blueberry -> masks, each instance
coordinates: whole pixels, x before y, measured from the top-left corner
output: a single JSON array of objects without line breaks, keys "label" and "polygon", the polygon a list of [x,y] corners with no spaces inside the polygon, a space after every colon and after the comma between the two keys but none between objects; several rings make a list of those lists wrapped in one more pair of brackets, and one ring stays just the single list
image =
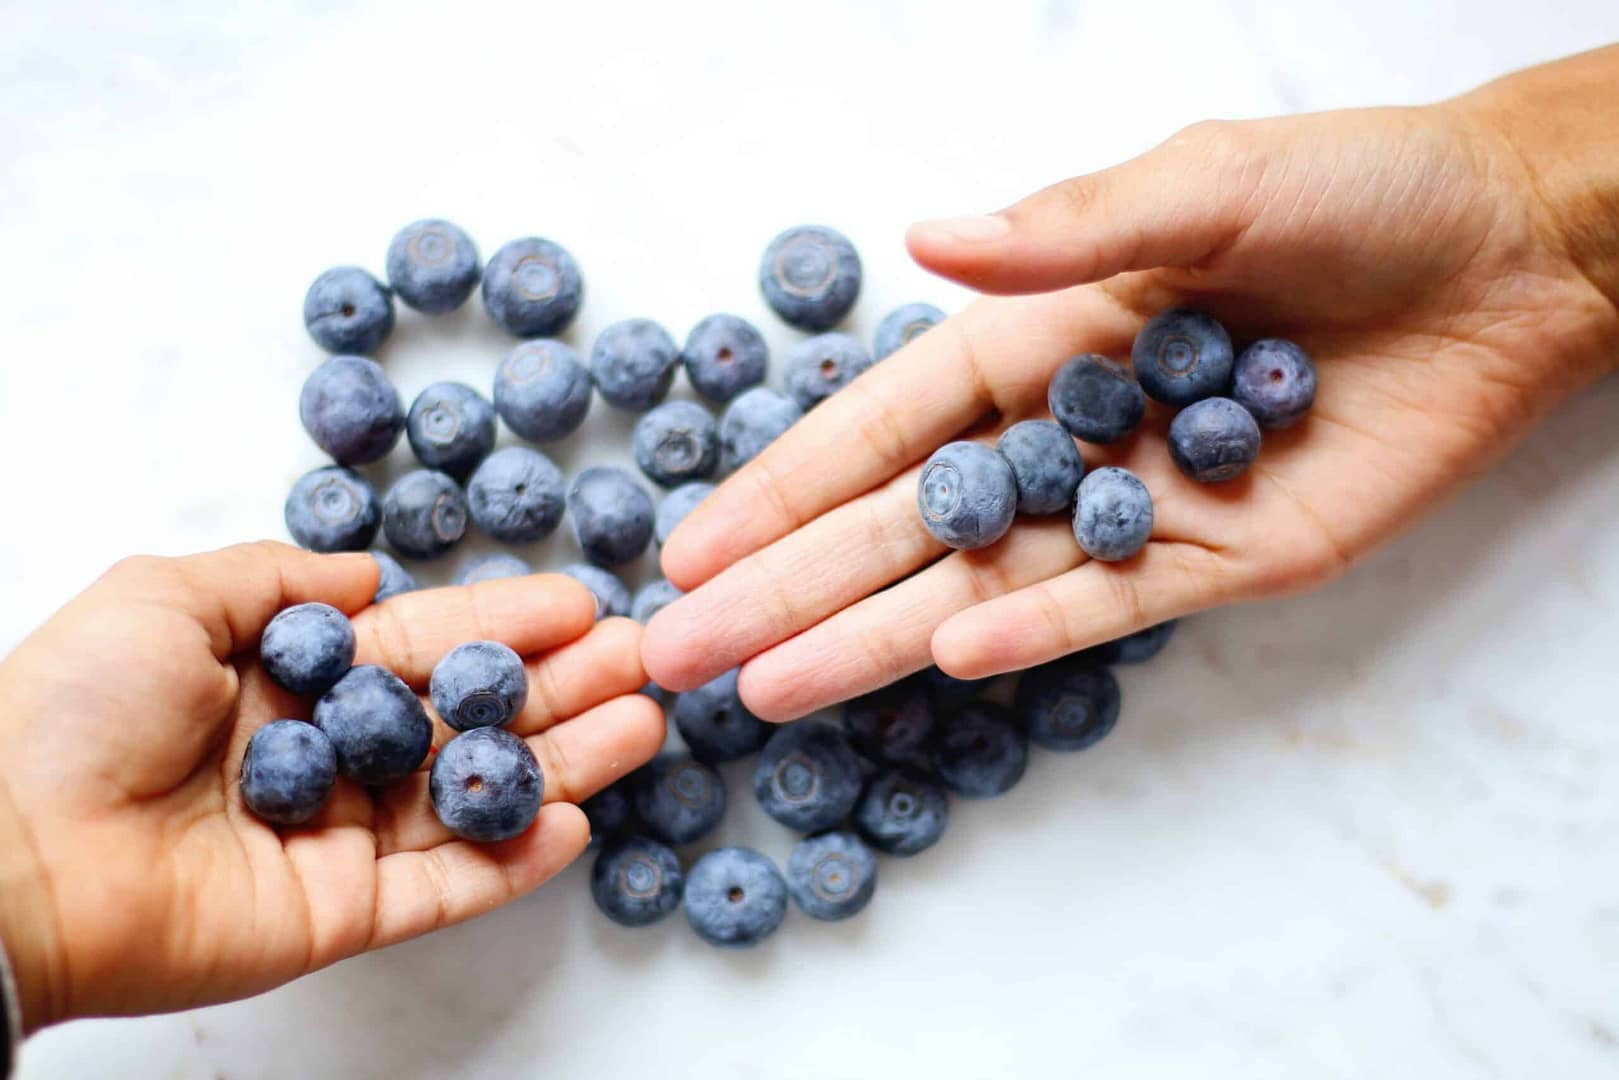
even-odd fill
[{"label": "blueberry", "polygon": [[1012,468],[1018,494],[1017,511],[1037,515],[1064,513],[1072,503],[1084,470],[1084,465],[1074,441],[1059,424],[1043,420],[1027,420],[1012,425],[999,438],[996,448]]},{"label": "blueberry", "polygon": [[784,390],[806,411],[846,386],[872,365],[873,361],[859,340],[850,334],[834,332],[821,334],[797,343],[787,352],[784,363]]},{"label": "blueberry", "polygon": [[394,325],[395,317],[392,298],[387,288],[364,270],[356,267],[344,266],[327,270],[316,278],[306,293],[303,306],[303,318],[309,333],[320,346],[331,353],[371,354],[383,343]]},{"label": "blueberry", "polygon": [[1174,406],[1184,406],[1225,391],[1232,375],[1233,349],[1229,335],[1220,323],[1205,313],[1189,309],[1172,309],[1160,313],[1146,323],[1135,339],[1132,349],[1133,367],[1142,389],[1156,400]]},{"label": "blueberry", "polygon": [[673,709],[674,723],[687,747],[697,760],[714,763],[735,761],[757,752],[769,738],[771,727],[759,719],[743,705],[737,690],[737,669],[733,668],[700,687],[677,695]]},{"label": "blueberry", "polygon": [[953,548],[971,550],[985,547],[998,541],[1010,529],[1017,507],[1018,494],[1014,472],[1005,458],[987,445],[959,440],[942,447],[929,458],[918,481],[917,502],[924,525],[937,540]]},{"label": "blueberry", "polygon": [[420,700],[398,676],[376,665],[356,665],[316,702],[312,721],[332,742],[342,774],[366,786],[380,786],[399,780],[413,772],[425,760],[432,743],[432,724]]},{"label": "blueberry", "polygon": [[1171,459],[1184,475],[1201,483],[1225,482],[1240,476],[1257,457],[1261,444],[1261,431],[1252,414],[1231,398],[1213,397],[1196,402],[1176,414],[1169,427],[1168,438]]},{"label": "blueberry", "polygon": [[679,349],[664,327],[649,319],[633,318],[614,323],[600,333],[593,344],[590,357],[590,373],[604,400],[616,407],[642,413],[664,399],[669,389],[679,362]]},{"label": "blueberry", "polygon": [[658,921],[679,906],[684,888],[684,877],[678,858],[669,847],[645,838],[634,837],[605,845],[592,866],[591,892],[598,909],[615,923],[630,927],[644,926]]},{"label": "blueberry", "polygon": [[631,604],[630,615],[634,620],[643,624],[647,623],[656,613],[682,595],[682,591],[666,579],[659,578],[649,582],[636,592]]},{"label": "blueberry", "polygon": [[328,466],[308,472],[295,483],[285,502],[284,519],[289,533],[300,546],[315,552],[362,551],[376,536],[381,518],[379,502],[370,484],[358,474],[340,466]]},{"label": "blueberry", "polygon": [[629,613],[632,603],[630,591],[620,578],[607,569],[584,563],[574,563],[561,568],[560,573],[573,578],[586,586],[596,599],[598,619],[613,616],[623,616]]},{"label": "blueberry", "polygon": [[455,586],[468,586],[484,582],[527,576],[534,572],[531,566],[521,558],[506,552],[496,552],[469,556],[460,563],[453,576],[451,584]]},{"label": "blueberry", "polygon": [[473,521],[492,538],[510,543],[526,543],[543,539],[555,530],[563,515],[565,502],[563,474],[549,458],[534,449],[513,446],[500,449],[489,455],[471,476],[466,489],[468,508]]},{"label": "blueberry", "polygon": [[978,702],[962,707],[943,728],[937,749],[936,768],[945,785],[957,794],[969,798],[987,798],[1003,794],[1021,780],[1027,764],[1028,740],[1009,710],[988,702]]},{"label": "blueberry", "polygon": [[390,453],[405,425],[405,414],[398,394],[378,363],[359,356],[333,356],[321,364],[308,376],[301,389],[299,409],[302,424],[315,443],[340,464],[354,465],[376,461]]},{"label": "blueberry", "polygon": [[1285,428],[1297,422],[1313,405],[1317,387],[1315,366],[1307,353],[1295,343],[1280,339],[1264,339],[1249,345],[1236,359],[1232,381],[1232,397],[1252,414],[1261,426],[1269,428]]},{"label": "blueberry", "polygon": [[548,240],[530,237],[514,240],[502,246],[491,258],[483,275],[482,296],[486,308],[496,323],[509,333],[518,337],[553,336],[563,331],[573,322],[581,303],[583,284],[578,264],[566,249]]},{"label": "blueberry", "polygon": [[269,677],[278,685],[294,694],[317,695],[326,691],[352,667],[356,643],[354,628],[345,614],[329,604],[311,602],[286,608],[271,619],[261,635],[260,658]]},{"label": "blueberry", "polygon": [[1105,444],[1122,439],[1139,425],[1145,413],[1145,398],[1142,387],[1123,366],[1103,356],[1084,354],[1072,358],[1059,367],[1048,387],[1048,405],[1057,422],[1071,435],[1092,443]]},{"label": "blueberry", "polygon": [[463,230],[448,221],[427,218],[408,225],[395,235],[387,250],[386,268],[390,286],[404,304],[426,314],[442,314],[461,307],[481,278],[480,259],[473,241]]},{"label": "blueberry", "polygon": [[877,858],[855,834],[845,831],[831,831],[803,839],[796,844],[786,863],[786,880],[793,899],[806,915],[824,921],[835,921],[855,916],[870,902],[877,884]]},{"label": "blueberry", "polygon": [[693,388],[706,399],[721,404],[728,402],[743,391],[764,382],[768,363],[768,347],[760,332],[749,322],[735,315],[715,314],[702,319],[688,335],[680,357]]},{"label": "blueberry", "polygon": [[723,847],[702,855],[693,866],[686,879],[685,908],[690,927],[707,943],[726,948],[744,948],[756,945],[775,931],[786,915],[787,885],[769,858],[755,850],[739,847]]},{"label": "blueberry", "polygon": [[389,554],[379,551],[370,551],[371,555],[380,568],[379,584],[372,602],[377,603],[404,592],[414,591],[418,587],[413,577]]},{"label": "blueberry", "polygon": [[590,845],[601,846],[622,834],[630,825],[632,814],[632,799],[626,783],[622,780],[603,789],[579,804],[590,825]]},{"label": "blueberry", "polygon": [[528,677],[522,659],[514,650],[500,642],[480,640],[457,645],[439,661],[431,673],[429,691],[434,707],[447,725],[459,732],[481,727],[506,725],[522,711],[528,698]]},{"label": "blueberry", "polygon": [[590,467],[576,475],[565,497],[575,537],[587,559],[601,566],[617,566],[634,560],[644,552],[651,538],[653,510],[652,500],[643,487],[625,470],[613,467]]},{"label": "blueberry", "polygon": [[407,415],[406,430],[409,442],[418,460],[425,466],[463,480],[493,449],[496,432],[495,412],[491,404],[470,386],[455,382],[438,382],[427,387],[416,397]]},{"label": "blueberry", "polygon": [[1158,654],[1167,643],[1177,627],[1177,620],[1170,620],[1120,638],[1085,650],[1083,654],[1093,664],[1139,664],[1150,660]]},{"label": "blueberry", "polygon": [[1121,468],[1108,466],[1091,471],[1080,484],[1072,520],[1074,534],[1081,548],[1092,558],[1104,561],[1121,561],[1134,555],[1145,545],[1151,534],[1153,522],[1153,506],[1151,497],[1145,485],[1131,473]]},{"label": "blueberry", "polygon": [[726,407],[720,422],[722,469],[727,472],[737,469],[751,460],[802,417],[804,411],[794,400],[775,390],[765,387],[757,387],[743,392]]},{"label": "blueberry", "polygon": [[647,697],[661,705],[665,704],[667,693],[663,688],[654,682],[649,680],[637,692]]},{"label": "blueberry", "polygon": [[882,360],[945,319],[945,313],[934,305],[921,302],[912,302],[895,309],[882,319],[877,328],[874,339],[874,356],[876,360]]},{"label": "blueberry", "polygon": [[654,534],[657,545],[662,546],[680,523],[700,502],[715,490],[715,485],[705,482],[694,482],[681,485],[665,495],[657,505],[654,522]]},{"label": "blueberry", "polygon": [[716,771],[687,754],[668,752],[659,755],[640,772],[634,795],[635,807],[639,819],[649,833],[659,840],[676,845],[697,841],[712,832],[723,816],[726,803],[726,790],[723,780]]},{"label": "blueberry", "polygon": [[422,469],[408,473],[398,479],[385,494],[382,505],[383,530],[391,545],[402,554],[410,557],[425,558],[441,555],[459,542],[465,532],[468,515],[466,499],[460,487],[445,473]]},{"label": "blueberry", "polygon": [[273,721],[258,729],[251,737],[241,764],[240,785],[242,796],[249,809],[261,819],[272,824],[295,825],[307,821],[317,813],[334,785],[337,767],[333,745],[320,730],[302,721],[284,719]]},{"label": "blueberry", "polygon": [[757,799],[768,814],[783,825],[801,832],[814,832],[837,825],[849,814],[859,794],[862,781],[860,761],[840,730],[822,721],[802,720],[779,727],[767,741],[756,762],[752,782]]},{"label": "blueberry", "polygon": [[786,230],[774,238],[766,248],[759,269],[759,285],[768,304],[786,323],[810,332],[824,331],[838,324],[854,306],[862,284],[862,270],[859,256],[850,241],[837,231],[823,226],[803,225]]},{"label": "blueberry", "polygon": [[632,440],[632,449],[637,465],[648,478],[666,488],[712,476],[718,464],[719,446],[717,423],[709,411],[692,401],[678,400],[659,405],[644,414],[635,425]]},{"label": "blueberry", "polygon": [[979,679],[963,680],[949,675],[936,666],[930,666],[921,673],[921,678],[927,686],[935,706],[939,708],[951,708],[965,703],[977,697],[995,681],[994,676]]},{"label": "blueberry", "polygon": [[544,778],[536,758],[524,740],[501,728],[483,727],[460,734],[450,740],[436,756],[429,774],[429,794],[436,815],[447,828],[462,839],[485,843],[508,840],[525,832],[535,820],[543,800]]},{"label": "blueberry", "polygon": [[497,368],[493,392],[494,407],[510,429],[522,438],[536,442],[548,442],[563,438],[578,429],[589,411],[593,385],[589,370],[574,350],[563,342],[547,339],[537,339],[520,343],[505,355]]},{"label": "blueberry", "polygon": [[1119,716],[1122,695],[1117,680],[1106,667],[1098,667],[1081,653],[1039,666],[1022,674],[1016,693],[1016,710],[1034,744],[1058,751],[1078,751],[1093,745],[1112,730]]},{"label": "blueberry", "polygon": [[936,726],[936,714],[925,683],[917,677],[900,681],[847,702],[844,707],[844,728],[854,748],[870,761],[897,764],[918,761],[927,751]]},{"label": "blueberry", "polygon": [[902,856],[914,855],[934,845],[948,825],[949,799],[946,788],[916,770],[900,768],[883,773],[868,785],[855,810],[855,822],[862,836],[874,847],[887,854]]}]

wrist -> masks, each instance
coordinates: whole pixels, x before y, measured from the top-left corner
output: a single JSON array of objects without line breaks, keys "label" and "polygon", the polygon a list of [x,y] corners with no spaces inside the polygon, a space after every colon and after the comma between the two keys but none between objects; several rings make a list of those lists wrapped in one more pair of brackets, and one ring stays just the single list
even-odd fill
[{"label": "wrist", "polygon": [[33,841],[18,813],[3,780],[0,780],[0,945],[9,960],[21,1025],[14,1032],[19,1038],[63,1018],[55,1007],[48,959],[52,952],[55,925],[43,872],[36,859]]}]

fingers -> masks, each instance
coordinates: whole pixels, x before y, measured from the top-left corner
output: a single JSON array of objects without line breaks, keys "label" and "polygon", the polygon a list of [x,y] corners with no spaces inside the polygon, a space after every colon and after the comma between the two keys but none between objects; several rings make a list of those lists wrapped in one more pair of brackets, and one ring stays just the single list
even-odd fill
[{"label": "fingers", "polygon": [[571,578],[553,573],[479,583],[471,586],[432,589],[405,593],[361,612],[353,619],[357,640],[356,663],[381,664],[418,689],[424,688],[436,663],[454,646],[477,639],[503,642],[525,658],[583,636],[595,622],[595,601],[587,589]]},{"label": "fingers", "polygon": [[1096,289],[1074,293],[977,303],[919,338],[813,410],[706,499],[679,526],[663,548],[662,567],[669,580],[689,592],[731,564],[914,465],[991,411],[1009,415],[1031,412],[1044,402],[1051,371],[1075,351],[1116,348],[1133,336],[1137,319],[1117,307]]},{"label": "fingers", "polygon": [[514,733],[525,736],[538,734],[571,717],[578,716],[614,698],[636,692],[648,681],[639,657],[642,627],[628,618],[609,618],[595,624],[584,636],[528,663],[529,696],[522,712],[509,724]]},{"label": "fingers", "polygon": [[906,241],[915,260],[935,272],[991,294],[1041,292],[1104,279],[1126,271],[1195,266],[1234,242],[1252,216],[1253,196],[1264,168],[1253,126],[1212,123],[1192,127],[1151,151],[1114,168],[1065,181],[1034,194],[998,214],[923,222],[911,228]]}]

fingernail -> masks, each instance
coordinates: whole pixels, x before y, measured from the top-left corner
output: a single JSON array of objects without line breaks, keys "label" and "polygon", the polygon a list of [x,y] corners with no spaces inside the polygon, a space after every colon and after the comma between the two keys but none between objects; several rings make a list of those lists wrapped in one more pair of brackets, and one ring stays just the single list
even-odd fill
[{"label": "fingernail", "polygon": [[938,219],[921,223],[916,227],[922,231],[933,233],[953,242],[971,244],[987,243],[1002,239],[1010,233],[1010,226],[1006,218],[996,215],[977,215]]}]

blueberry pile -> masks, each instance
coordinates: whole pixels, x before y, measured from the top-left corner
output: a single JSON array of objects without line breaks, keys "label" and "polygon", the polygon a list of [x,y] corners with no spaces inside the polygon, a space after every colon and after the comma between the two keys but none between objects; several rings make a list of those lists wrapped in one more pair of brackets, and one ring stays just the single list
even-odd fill
[{"label": "blueberry pile", "polygon": [[1219,483],[1239,477],[1259,455],[1262,427],[1281,429],[1299,421],[1315,401],[1316,373],[1310,357],[1295,343],[1279,339],[1258,340],[1236,355],[1226,328],[1206,313],[1174,308],[1151,318],[1133,342],[1131,368],[1093,353],[1072,357],[1059,368],[1048,387],[1048,404],[1055,421],[1025,420],[1008,428],[993,449],[975,442],[951,442],[929,458],[919,479],[917,499],[922,521],[933,536],[954,549],[976,549],[994,544],[1009,530],[1017,513],[1043,515],[1070,512],[1077,544],[1093,559],[1122,562],[1138,553],[1153,531],[1153,502],[1145,484],[1128,470],[1109,466],[1087,472],[1074,440],[1110,445],[1128,436],[1143,421],[1147,396],[1177,410],[1167,433],[1171,458],[1181,473],[1201,483]]}]

